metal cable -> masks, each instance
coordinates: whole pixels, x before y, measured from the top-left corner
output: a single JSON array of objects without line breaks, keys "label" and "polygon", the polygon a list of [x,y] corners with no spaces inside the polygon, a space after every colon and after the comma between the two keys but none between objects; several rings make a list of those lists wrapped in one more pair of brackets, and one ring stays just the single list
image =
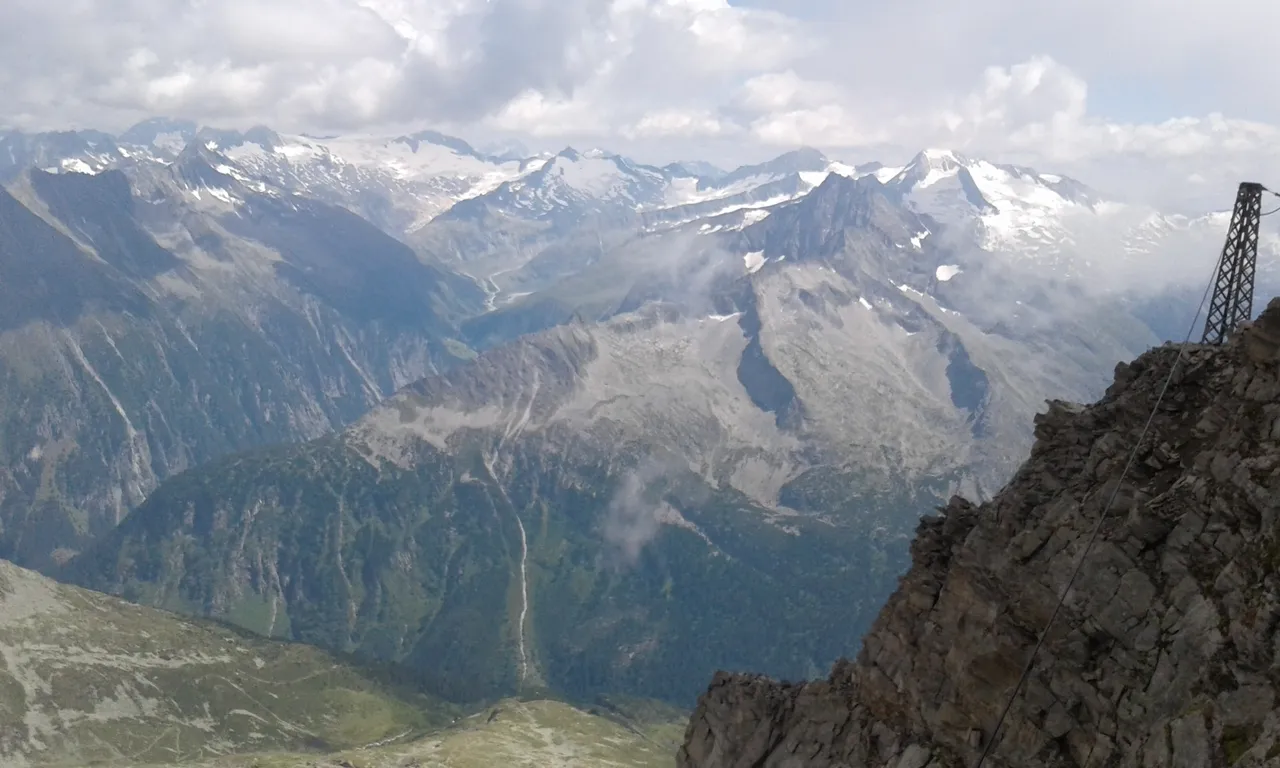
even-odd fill
[{"label": "metal cable", "polygon": [[1103,523],[1107,518],[1131,469],[1172,382],[1176,371],[1199,322],[1199,318],[1215,282],[1215,278],[1222,260],[1220,255],[1190,327],[1166,378],[1150,414],[1139,437],[1130,454],[1118,481],[1092,530],[1085,547],[1078,558],[1072,573],[1035,645],[990,737],[986,741],[984,749],[974,768],[981,768],[997,741],[998,736],[1016,698],[1032,671],[1036,657],[1041,648],[1081,570],[1083,565],[1097,538]]},{"label": "metal cable", "polygon": [[[1279,198],[1280,198],[1280,193],[1275,192],[1264,185],[1260,185],[1262,190]],[[1280,207],[1276,207],[1278,208],[1272,210],[1265,213],[1261,213],[1260,216],[1265,216],[1274,214],[1280,211]]]}]

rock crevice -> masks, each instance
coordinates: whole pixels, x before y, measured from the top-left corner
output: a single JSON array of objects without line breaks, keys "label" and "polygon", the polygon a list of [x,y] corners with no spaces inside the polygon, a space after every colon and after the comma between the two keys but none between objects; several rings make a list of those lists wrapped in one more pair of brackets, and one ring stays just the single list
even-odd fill
[{"label": "rock crevice", "polygon": [[[826,680],[791,685],[754,676],[718,674],[698,704],[677,761],[682,768],[762,768],[835,767],[936,768],[974,765],[1110,498],[1115,500],[985,764],[989,766],[1280,766],[1280,646],[1274,639],[1280,616],[1280,537],[1280,305],[1279,298],[1223,347],[1167,345],[1117,367],[1115,381],[1100,401],[1088,407],[1055,401],[1035,422],[1036,443],[1027,461],[997,498],[978,507],[959,497],[920,524],[912,549],[913,565],[885,606],[855,661],[840,661]],[[1153,410],[1150,429],[1125,476],[1123,470]]]}]

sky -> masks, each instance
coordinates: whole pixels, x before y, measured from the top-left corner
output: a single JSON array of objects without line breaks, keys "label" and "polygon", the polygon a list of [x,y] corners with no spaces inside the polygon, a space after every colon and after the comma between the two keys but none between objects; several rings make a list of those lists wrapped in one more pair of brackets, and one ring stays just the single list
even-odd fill
[{"label": "sky", "polygon": [[1256,180],[1280,188],[1280,69],[1269,55],[1280,6],[1270,0],[964,0],[218,0],[3,0],[0,11],[0,124],[27,130],[82,128],[119,130],[145,117],[168,114],[226,128],[265,124],[283,132],[394,133],[423,126],[446,130],[476,143],[516,136],[533,148],[604,147],[650,162],[701,158],[726,166],[765,159],[797,146],[814,146],[841,160],[902,162],[924,146],[1070,174],[1121,199],[1141,199],[1173,208],[1229,208],[1239,180]]}]

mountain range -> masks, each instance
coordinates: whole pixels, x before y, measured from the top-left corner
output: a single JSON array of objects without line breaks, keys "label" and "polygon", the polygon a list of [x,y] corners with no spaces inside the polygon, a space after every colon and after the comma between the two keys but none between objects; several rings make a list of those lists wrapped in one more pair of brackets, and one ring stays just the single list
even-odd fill
[{"label": "mountain range", "polygon": [[[689,705],[717,667],[809,678],[857,646],[906,565],[915,522],[957,492],[982,501],[1005,482],[1032,443],[1030,420],[1046,397],[1089,400],[1101,394],[1116,363],[1181,334],[1226,231],[1222,213],[1186,218],[1118,202],[1063,176],[929,148],[900,165],[839,163],[807,148],[728,172],[693,162],[654,167],[599,149],[522,157],[488,153],[434,131],[391,137],[292,137],[261,127],[235,132],[158,118],[121,133],[0,134],[0,557],[130,600],[413,670],[435,695],[463,705],[547,689],[582,699],[616,691]],[[1276,283],[1278,240],[1267,234],[1258,276],[1262,291]]]}]

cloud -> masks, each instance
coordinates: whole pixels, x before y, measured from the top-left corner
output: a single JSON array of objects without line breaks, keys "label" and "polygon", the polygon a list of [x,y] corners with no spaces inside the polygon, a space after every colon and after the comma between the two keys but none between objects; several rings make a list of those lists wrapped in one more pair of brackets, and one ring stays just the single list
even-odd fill
[{"label": "cloud", "polygon": [[624,127],[620,133],[629,138],[655,138],[682,137],[686,138],[718,136],[733,129],[730,125],[720,120],[706,110],[691,110],[667,109],[648,113],[632,126]]},{"label": "cloud", "polygon": [[1243,174],[1277,179],[1280,114],[1280,68],[1271,67],[1269,30],[1280,24],[1280,5],[1254,0],[1178,4],[1141,0],[1084,0],[1046,5],[1009,0],[869,2],[865,0],[554,0],[117,0],[113,2],[8,0],[0,6],[0,123],[30,128],[97,127],[112,129],[157,113],[231,126],[266,123],[285,131],[380,130],[427,124],[477,138],[515,134],[551,142],[586,140],[667,160],[683,154],[728,163],[756,160],[778,148],[807,144],[840,154],[910,154],[923,146],[947,146],[1000,159],[1042,165],[1139,194],[1220,194]]},{"label": "cloud", "polygon": [[1089,87],[1081,77],[1049,57],[1039,56],[1011,67],[989,67],[984,73],[981,84],[953,107],[939,113],[940,126],[927,126],[949,133],[954,143],[1002,144],[1011,149],[1036,151],[1054,160],[1067,161],[1117,154],[1140,154],[1155,158],[1186,158],[1212,152],[1252,152],[1266,149],[1277,138],[1274,126],[1211,114],[1204,117],[1173,118],[1151,123],[1124,123],[1089,114]]},{"label": "cloud", "polygon": [[1049,56],[1038,55],[1010,66],[985,66],[970,87],[952,94],[943,93],[903,106],[893,102],[860,101],[851,93],[803,86],[793,74],[755,79],[772,87],[756,87],[738,104],[755,106],[756,114],[748,116],[751,135],[759,142],[779,149],[801,145],[816,146],[837,154],[874,149],[861,159],[902,160],[924,147],[941,146],[1000,161],[1017,162],[1074,175],[1118,195],[1174,206],[1190,203],[1192,207],[1229,205],[1236,183],[1247,178],[1280,179],[1280,132],[1275,125],[1212,113],[1197,117],[1174,117],[1148,122],[1111,120],[1092,111],[1089,85],[1080,75]]},{"label": "cloud", "polygon": [[760,116],[751,123],[751,130],[755,137],[763,143],[781,146],[795,146],[804,145],[828,148],[851,148],[883,142],[895,135],[884,128],[865,129],[860,126],[858,118],[844,107],[838,104],[827,104],[818,107],[771,113]]},{"label": "cloud", "polygon": [[445,117],[460,121],[481,119],[530,89],[549,95],[567,93],[593,72],[606,47],[608,8],[596,0],[469,0],[451,3],[434,0],[179,0],[57,4],[12,0],[0,12],[0,81],[23,113],[47,113],[50,120],[85,121],[166,111],[210,120],[265,121],[353,128],[371,124]]},{"label": "cloud", "polygon": [[565,139],[588,136],[593,137],[608,133],[611,128],[603,121],[601,113],[584,100],[559,97],[549,97],[536,90],[528,89],[510,101],[486,121],[488,125],[504,131],[538,138],[551,137]]},{"label": "cloud", "polygon": [[[722,0],[220,0],[181,0],[51,3],[11,0],[0,9],[0,83],[8,96],[0,121],[41,123],[45,126],[125,121],[163,111],[206,121],[261,122],[305,128],[364,128],[419,121],[467,124],[488,121],[505,128],[524,118],[529,134],[556,132],[537,124],[550,113],[595,111],[590,125],[606,132],[667,110],[690,110],[712,88],[748,73],[783,64],[797,49],[785,15],[735,9]],[[626,83],[632,98],[617,96]]]},{"label": "cloud", "polygon": [[771,72],[752,77],[743,83],[736,100],[736,105],[749,112],[768,113],[795,107],[815,107],[840,99],[840,87],[828,82],[807,79],[800,76],[792,69],[781,72]]},{"label": "cloud", "polygon": [[650,458],[624,476],[609,503],[603,523],[603,533],[606,543],[615,549],[622,565],[631,566],[635,564],[644,548],[657,537],[664,519],[677,518],[677,514],[655,489],[662,484],[657,483],[664,475],[667,468],[660,462]]}]

